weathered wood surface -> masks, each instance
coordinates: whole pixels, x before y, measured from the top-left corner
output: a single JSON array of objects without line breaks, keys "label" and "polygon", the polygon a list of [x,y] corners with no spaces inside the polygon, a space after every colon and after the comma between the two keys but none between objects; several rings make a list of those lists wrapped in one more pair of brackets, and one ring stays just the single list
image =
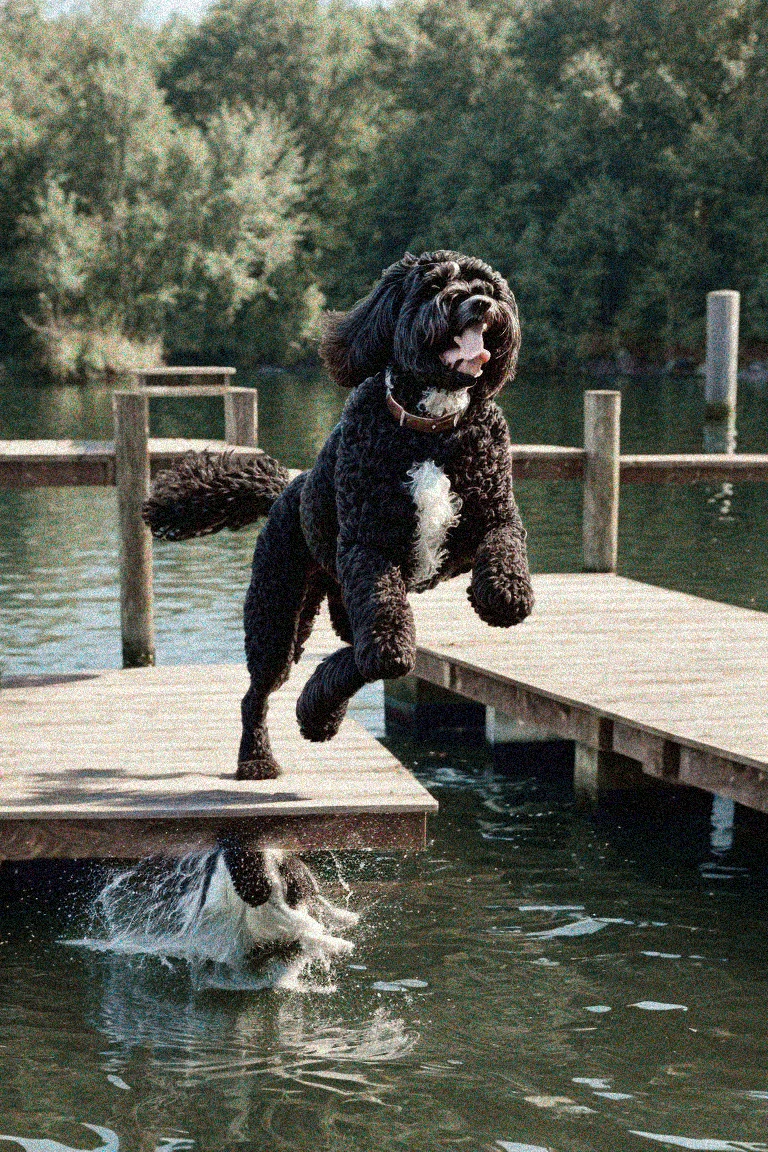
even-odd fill
[{"label": "weathered wood surface", "polygon": [[139,386],[153,389],[166,386],[177,387],[180,391],[197,386],[208,387],[228,387],[237,371],[234,367],[209,367],[180,366],[176,367],[163,367],[133,374]]},{"label": "weathered wood surface", "polygon": [[705,392],[706,414],[709,419],[719,417],[736,410],[739,333],[740,293],[732,290],[718,290],[707,293]]},{"label": "weathered wood surface", "polygon": [[128,389],[132,391],[139,391],[153,399],[158,398],[180,398],[221,396],[225,397],[233,390],[230,384],[212,382],[200,384],[181,384],[153,385],[146,387],[138,386]]},{"label": "weathered wood surface", "polygon": [[[235,831],[256,843],[298,849],[419,848],[425,843],[425,816],[438,805],[408,771],[354,720],[347,719],[334,742],[313,745],[300,738],[294,712],[296,695],[314,662],[310,658],[295,670],[288,685],[272,697],[270,724],[273,746],[285,773],[275,781],[241,782],[233,779],[239,735],[239,706],[248,678],[241,665],[159,667],[3,680],[0,690],[0,858],[113,856],[128,857],[159,851],[172,854],[212,844],[221,833]],[[321,628],[314,649],[336,645],[327,628]]]},{"label": "weathered wood surface", "polygon": [[589,572],[615,573],[617,563],[620,475],[620,422],[621,392],[595,389],[584,393],[584,425],[585,459],[582,530],[583,569]]},{"label": "weathered wood surface", "polygon": [[466,600],[467,577],[459,578],[414,599],[419,651],[416,675],[580,744],[617,752],[641,761],[647,774],[730,796],[753,808],[768,812],[768,614],[742,609],[610,575],[560,574],[534,577],[537,605],[527,622],[510,630],[489,629],[473,614]]},{"label": "weathered wood surface", "polygon": [[[67,440],[0,440],[0,487],[73,486],[109,486],[115,483],[114,443],[110,441]],[[620,478],[622,483],[678,483],[768,482],[768,454],[702,454],[622,455],[620,459]],[[543,445],[513,445],[515,480],[583,480],[586,454],[583,448]],[[193,439],[168,439],[150,438],[152,474],[168,467],[188,450],[224,451],[232,445],[221,441]],[[179,394],[190,395],[190,389],[183,388]],[[222,389],[225,398],[232,390]]]},{"label": "weathered wood surface", "polygon": [[[75,486],[115,486],[115,447],[113,441],[45,440],[13,440],[0,442],[0,487]],[[207,450],[214,452],[231,451],[233,446],[227,442],[205,439],[149,438],[151,472],[153,476],[172,465],[188,452]],[[256,448],[238,447],[237,454],[252,454],[261,450]]]},{"label": "weathered wood surface", "polygon": [[583,448],[545,445],[526,445],[516,444],[512,446],[514,479],[519,480],[578,480],[583,479],[586,454]]},{"label": "weathered wood surface", "polygon": [[622,483],[676,483],[764,482],[768,480],[768,454],[731,454],[727,453],[703,454],[623,455],[620,462],[620,474]]},{"label": "weathered wood surface", "polygon": [[150,462],[148,446],[149,411],[147,397],[134,392],[115,392],[113,396],[117,496],[120,539],[120,608],[123,667],[141,667],[155,664],[155,637],[153,615],[153,560],[152,537],[142,518],[142,506],[149,493],[150,479]]},{"label": "weathered wood surface", "polygon": [[228,444],[255,448],[258,444],[258,395],[255,389],[233,388],[224,393],[225,427],[225,439]]}]

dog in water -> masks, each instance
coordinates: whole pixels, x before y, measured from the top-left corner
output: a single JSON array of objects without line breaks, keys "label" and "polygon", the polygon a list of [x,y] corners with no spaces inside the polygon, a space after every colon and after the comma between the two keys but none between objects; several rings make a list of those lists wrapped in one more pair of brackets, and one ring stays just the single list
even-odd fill
[{"label": "dog in water", "polygon": [[319,945],[327,958],[350,954],[354,945],[328,930],[350,928],[359,920],[355,913],[335,906],[322,895],[313,873],[300,858],[277,849],[258,850],[250,847],[234,836],[221,838],[217,851],[210,853],[207,858],[198,912],[205,919],[218,916],[230,917],[239,915],[238,898],[246,906],[242,909],[244,925],[250,945],[256,950],[285,946],[300,942],[307,952]]},{"label": "dog in water", "polygon": [[446,250],[415,256],[409,254],[386,270],[372,292],[347,313],[328,316],[320,352],[333,380],[352,391],[341,418],[312,468],[289,483],[287,471],[265,454],[245,463],[233,456],[189,455],[177,468],[157,478],[143,515],[156,538],[182,539],[248,524],[269,514],[256,546],[244,613],[246,654],[251,683],[242,703],[242,732],[236,776],[241,779],[269,779],[280,774],[265,727],[269,694],[286,681],[292,662],[298,661],[323,601],[327,597],[332,624],[344,645],[320,663],[306,684],[296,705],[300,730],[308,740],[325,741],[336,735],[351,697],[366,682],[403,676],[414,669],[416,650],[414,619],[407,597],[470,570],[469,598],[474,610],[489,625],[507,627],[525,620],[534,605],[523,528],[513,495],[510,438],[503,415],[493,399],[515,374],[520,341],[517,307],[507,282],[483,261]]}]

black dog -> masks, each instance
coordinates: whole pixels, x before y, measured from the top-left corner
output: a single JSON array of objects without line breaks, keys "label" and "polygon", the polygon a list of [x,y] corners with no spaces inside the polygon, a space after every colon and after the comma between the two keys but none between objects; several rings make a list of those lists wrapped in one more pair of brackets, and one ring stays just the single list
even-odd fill
[{"label": "black dog", "polygon": [[354,392],[312,469],[288,484],[286,471],[266,456],[243,466],[233,459],[196,456],[158,479],[144,513],[155,536],[178,539],[246,524],[270,512],[255,549],[251,582],[245,602],[246,655],[252,683],[243,701],[238,779],[270,779],[280,772],[270,748],[266,726],[267,696],[287,679],[291,662],[299,659],[323,600],[328,598],[332,624],[345,645],[318,665],[296,704],[301,733],[310,740],[328,740],[338,731],[350,697],[366,682],[406,675],[415,664],[415,629],[408,596],[471,569],[469,600],[480,617],[491,625],[506,627],[524,621],[533,607],[524,531],[513,497],[510,440],[504,417],[492,399],[514,375],[520,341],[516,302],[505,280],[482,261],[447,251],[405,257],[385,271],[373,292],[348,313],[329,316],[320,353],[334,380]]}]

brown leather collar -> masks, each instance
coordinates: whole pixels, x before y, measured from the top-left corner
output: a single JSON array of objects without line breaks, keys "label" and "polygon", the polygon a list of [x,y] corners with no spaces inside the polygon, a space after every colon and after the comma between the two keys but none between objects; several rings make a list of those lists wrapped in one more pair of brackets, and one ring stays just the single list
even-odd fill
[{"label": "brown leather collar", "polygon": [[387,389],[386,398],[387,407],[400,425],[414,431],[431,433],[449,431],[455,429],[464,415],[464,411],[454,412],[441,417],[422,417],[408,412],[395,399],[391,391],[391,380],[388,370],[386,378]]}]

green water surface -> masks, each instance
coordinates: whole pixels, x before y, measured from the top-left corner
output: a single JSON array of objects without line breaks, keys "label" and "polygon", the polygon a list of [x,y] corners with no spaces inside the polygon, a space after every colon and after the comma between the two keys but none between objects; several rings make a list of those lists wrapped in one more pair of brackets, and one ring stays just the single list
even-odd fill
[{"label": "green water surface", "polygon": [[[407,858],[372,853],[346,856],[336,861],[362,919],[353,956],[336,967],[334,993],[195,992],[184,963],[83,952],[60,942],[78,933],[103,874],[96,868],[46,865],[0,867],[0,1146],[50,1152],[76,1149],[334,1152],[488,1152],[638,1152],[660,1148],[768,1150],[768,918],[763,825],[739,813],[736,846],[731,852],[711,851],[709,799],[681,793],[659,804],[582,814],[575,810],[561,751],[534,746],[495,763],[491,749],[389,733],[389,744],[441,801],[427,851]],[[119,662],[115,496],[109,489],[41,489],[0,494],[0,657],[4,674],[117,666]],[[622,488],[619,570],[626,575],[762,610],[768,608],[768,486],[738,484],[731,492],[714,486]],[[165,663],[241,660],[240,612],[254,536],[249,531],[155,548],[158,660]],[[322,378],[258,377],[262,445],[292,467],[308,465],[338,417],[344,398]],[[697,451],[701,446],[703,403],[699,379],[621,381],[625,451]],[[3,385],[0,389],[0,437],[111,436],[108,390]],[[517,487],[535,571],[577,570],[580,550],[580,485],[530,483]],[[503,398],[515,441],[579,444],[584,380],[523,378]],[[220,401],[152,402],[154,434],[221,435]],[[768,439],[766,396],[757,386],[741,388],[739,450],[765,450]],[[357,713],[382,735],[381,694],[372,688]],[[314,866],[338,890],[336,864],[320,856]]]}]

